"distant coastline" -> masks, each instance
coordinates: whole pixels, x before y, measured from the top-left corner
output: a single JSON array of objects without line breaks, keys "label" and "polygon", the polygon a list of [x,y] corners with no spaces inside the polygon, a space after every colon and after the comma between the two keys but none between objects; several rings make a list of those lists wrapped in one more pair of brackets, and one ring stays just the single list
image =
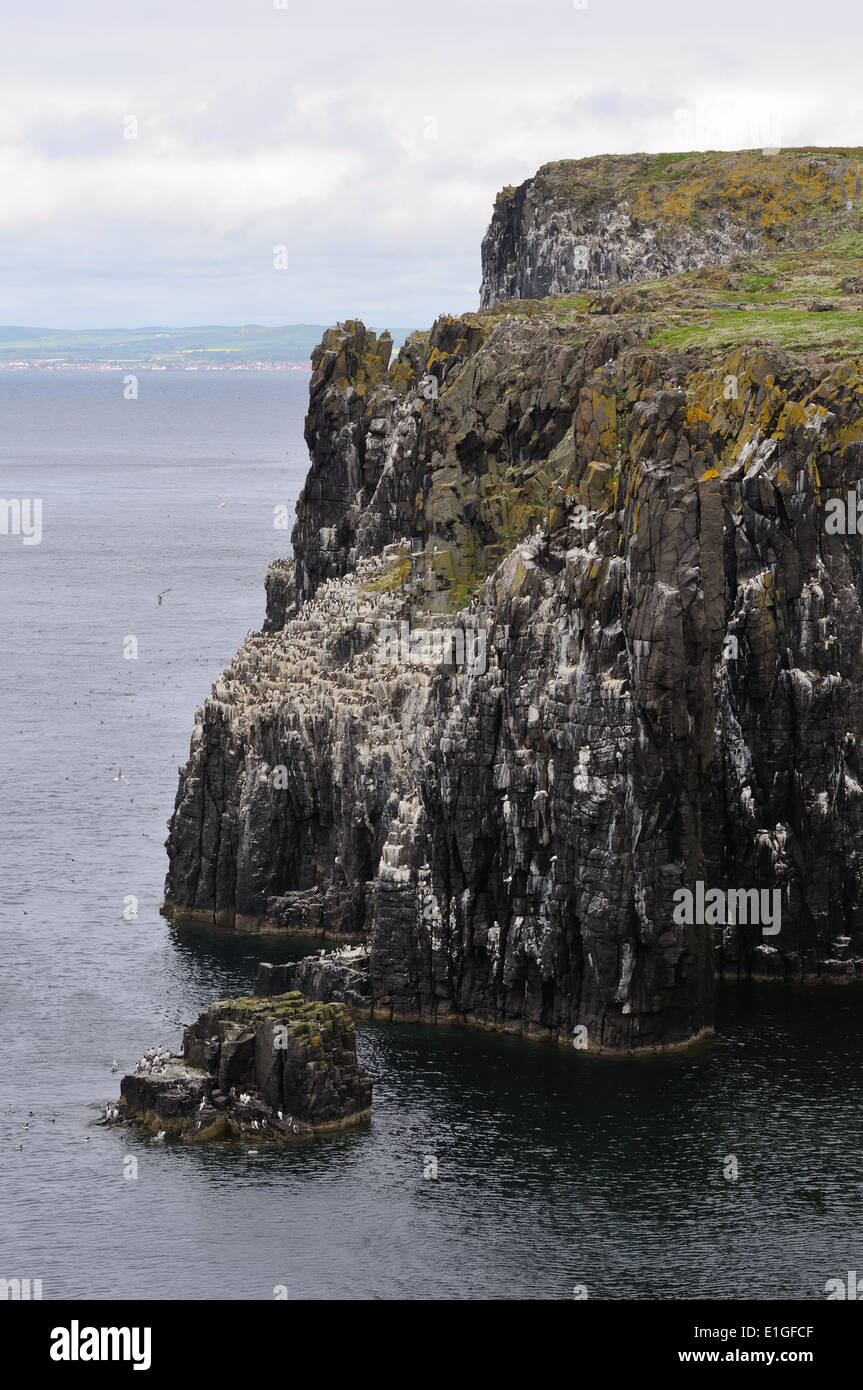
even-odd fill
[{"label": "distant coastline", "polygon": [[228,326],[215,324],[185,327],[146,326],[134,328],[54,329],[42,326],[0,326],[0,371],[158,371],[174,369],[184,371],[310,371],[310,355],[323,336],[325,326],[301,323],[271,327],[254,324]]},{"label": "distant coastline", "polygon": [[158,363],[133,359],[107,362],[100,360],[89,361],[51,360],[30,360],[0,361],[0,371],[15,372],[34,370],[43,372],[60,371],[97,371],[101,372],[148,371],[212,372],[239,371],[292,371],[311,372],[311,362],[285,362],[263,361],[239,362],[214,362],[210,361]]}]

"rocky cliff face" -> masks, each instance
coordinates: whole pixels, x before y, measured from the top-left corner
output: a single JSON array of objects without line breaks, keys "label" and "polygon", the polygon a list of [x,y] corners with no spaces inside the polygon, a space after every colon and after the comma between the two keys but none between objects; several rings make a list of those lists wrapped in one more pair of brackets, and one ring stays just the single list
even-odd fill
[{"label": "rocky cliff face", "polygon": [[861,151],[779,150],[661,155],[606,156],[544,165],[534,178],[500,193],[482,247],[481,307],[510,298],[538,298],[655,279],[709,264],[727,264],[733,259],[782,246],[808,246],[821,239],[824,229],[840,218],[853,216],[853,203],[863,192]]},{"label": "rocky cliff face", "polygon": [[[266,629],[250,637],[199,713],[170,828],[166,911],[262,930],[297,929],[368,941],[362,969],[324,978],[313,962],[270,985],[350,1000],[374,1017],[468,1021],[611,1051],[677,1044],[710,1028],[716,971],[794,979],[863,973],[862,559],[860,538],[828,527],[831,500],[863,486],[863,323],[857,277],[863,232],[855,223],[830,245],[603,296],[498,305],[412,336],[389,367],[389,346],[354,321],[330,331],[315,356],[307,430],[312,466],[298,508],[294,558],[270,569]],[[778,894],[779,914],[742,922],[740,909],[686,912],[680,890]]]}]

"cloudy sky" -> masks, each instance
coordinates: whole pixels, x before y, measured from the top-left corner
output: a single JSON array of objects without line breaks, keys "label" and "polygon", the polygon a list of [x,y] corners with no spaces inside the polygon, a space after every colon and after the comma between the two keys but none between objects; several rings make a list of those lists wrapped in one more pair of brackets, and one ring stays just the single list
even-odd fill
[{"label": "cloudy sky", "polygon": [[863,145],[860,8],[849,0],[722,0],[706,8],[696,0],[396,0],[38,0],[0,0],[3,38],[0,67],[0,323],[73,328],[157,324],[330,322],[357,315],[379,328],[425,326],[439,313],[477,307],[481,241],[497,190],[528,177],[547,160],[612,152],[814,144]]}]

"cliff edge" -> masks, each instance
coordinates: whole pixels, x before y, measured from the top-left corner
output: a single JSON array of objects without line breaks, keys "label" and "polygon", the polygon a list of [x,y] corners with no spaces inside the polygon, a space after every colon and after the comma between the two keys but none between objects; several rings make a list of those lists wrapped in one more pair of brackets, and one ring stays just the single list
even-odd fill
[{"label": "cliff edge", "polygon": [[[256,930],[296,930],[367,942],[361,975],[349,970],[344,987],[371,1017],[467,1021],[607,1051],[678,1045],[711,1028],[715,975],[853,979],[863,973],[863,757],[863,558],[848,499],[863,482],[863,223],[844,183],[834,210],[822,199],[816,245],[798,227],[778,249],[603,292],[503,302],[412,335],[391,364],[391,344],[353,320],[329,331],[314,356],[306,434],[312,460],[294,534],[295,557],[270,567],[266,627],[250,636],[199,712],[171,823],[165,911]],[[344,997],[331,981],[318,997]]]}]

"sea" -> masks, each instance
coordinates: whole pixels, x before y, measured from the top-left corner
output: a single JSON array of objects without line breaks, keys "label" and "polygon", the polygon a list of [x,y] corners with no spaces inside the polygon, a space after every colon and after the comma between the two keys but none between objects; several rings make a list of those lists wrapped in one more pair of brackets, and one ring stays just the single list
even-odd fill
[{"label": "sea", "polygon": [[42,1299],[239,1300],[462,1299],[824,1299],[826,1281],[863,1268],[863,993],[852,986],[817,989],[733,986],[720,990],[716,1038],[662,1058],[617,1059],[460,1027],[360,1024],[357,1052],[376,1083],[369,1127],[281,1148],[238,1142],[189,1147],[98,1125],[124,1074],[150,1044],[178,1049],[184,1027],[211,1001],[250,991],[260,962],[304,955],[317,943],[175,924],[160,915],[166,861],[164,839],[197,708],[248,632],[262,626],[266,565],[290,550],[289,533],[274,523],[293,508],[309,463],[302,435],[308,372],[139,372],[135,399],[121,372],[0,371],[0,497],[42,500],[42,540],[0,534],[2,688],[2,793],[0,808],[0,1279],[41,1280]]}]

